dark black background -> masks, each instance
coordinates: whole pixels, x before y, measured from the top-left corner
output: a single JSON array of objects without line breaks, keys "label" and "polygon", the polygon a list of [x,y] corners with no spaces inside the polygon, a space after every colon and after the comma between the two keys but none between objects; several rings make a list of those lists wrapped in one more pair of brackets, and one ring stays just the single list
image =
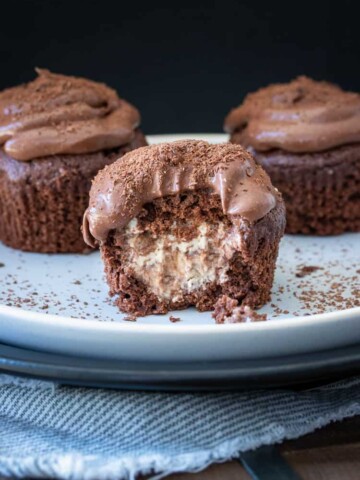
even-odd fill
[{"label": "dark black background", "polygon": [[0,38],[2,65],[0,83],[1,88],[32,80],[34,66],[46,67],[56,72],[84,76],[107,83],[117,89],[120,95],[137,105],[143,115],[143,128],[146,133],[207,132],[221,131],[224,116],[231,107],[238,104],[246,93],[271,82],[288,80],[303,73],[318,79],[327,79],[338,83],[347,89],[360,90],[360,46],[359,37],[360,23],[355,1],[327,2],[320,1],[285,2],[250,0],[240,2],[235,0],[166,2],[112,1],[70,1],[33,1],[1,2]]}]

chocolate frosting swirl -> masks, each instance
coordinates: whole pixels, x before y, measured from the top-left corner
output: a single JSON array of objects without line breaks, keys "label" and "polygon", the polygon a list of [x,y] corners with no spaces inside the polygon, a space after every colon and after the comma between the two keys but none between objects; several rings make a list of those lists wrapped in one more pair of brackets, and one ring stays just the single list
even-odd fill
[{"label": "chocolate frosting swirl", "polygon": [[254,222],[265,216],[275,206],[280,197],[273,187],[267,174],[241,146],[229,144],[212,145],[203,141],[185,140],[139,148],[129,153],[114,163],[106,167],[96,176],[91,189],[89,207],[84,215],[83,228],[84,239],[91,246],[95,246],[96,242],[105,242],[110,231],[126,227],[130,220],[138,215],[145,204],[163,196],[179,194],[200,189],[209,189],[210,193],[219,195],[224,213],[230,216],[241,216],[250,222]]},{"label": "chocolate frosting swirl", "polygon": [[47,70],[37,69],[38,77],[30,83],[8,89],[0,93],[0,142],[7,154],[17,160],[26,161],[36,158],[59,154],[74,154],[89,153],[121,146],[131,141],[134,136],[134,129],[140,124],[140,116],[136,108],[120,98],[114,90],[103,84],[94,82],[86,79],[54,74]]},{"label": "chocolate frosting swirl", "polygon": [[326,82],[318,82],[302,76],[287,84],[274,84],[248,95],[242,105],[232,110],[225,119],[224,129],[231,133],[236,131],[241,133],[241,143],[246,146],[250,146],[259,151],[265,151],[277,148],[291,152],[316,152],[351,143],[360,142],[360,95],[356,93],[346,92],[337,86]]}]

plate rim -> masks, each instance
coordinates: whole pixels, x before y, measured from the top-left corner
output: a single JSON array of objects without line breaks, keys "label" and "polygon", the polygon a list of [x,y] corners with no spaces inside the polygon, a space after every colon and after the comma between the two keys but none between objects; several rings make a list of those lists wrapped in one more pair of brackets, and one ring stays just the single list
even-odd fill
[{"label": "plate rim", "polygon": [[[43,324],[61,329],[86,331],[107,330],[119,333],[123,331],[128,333],[140,331],[144,334],[153,335],[169,334],[170,331],[180,335],[195,335],[212,334],[216,331],[217,335],[224,333],[246,331],[273,330],[280,329],[313,328],[324,323],[336,323],[349,317],[353,318],[360,317],[360,306],[347,309],[321,313],[293,316],[286,318],[272,318],[268,321],[230,324],[205,324],[193,325],[177,323],[159,324],[150,324],[121,321],[100,321],[95,319],[83,319],[35,311],[30,311],[25,308],[11,307],[0,303],[0,316],[7,319],[14,319],[25,322]],[[186,139],[201,139],[205,141],[226,140],[228,134],[222,132],[216,133],[203,133],[166,133],[146,135],[147,140],[151,143],[159,143],[167,138],[171,141]],[[177,313],[181,316],[181,309]]]},{"label": "plate rim", "polygon": [[144,334],[167,334],[171,331],[177,334],[188,335],[202,335],[207,333],[212,334],[215,330],[218,335],[222,332],[236,331],[250,331],[267,330],[303,328],[307,326],[312,327],[325,322],[335,323],[350,317],[360,317],[360,307],[317,314],[300,316],[295,316],[287,318],[277,318],[262,322],[257,322],[226,324],[220,324],[181,325],[181,323],[157,324],[149,324],[121,321],[116,321],[112,322],[87,319],[83,319],[44,313],[30,311],[15,307],[11,307],[0,305],[0,316],[6,317],[12,319],[39,324],[43,323],[49,326],[71,330],[77,329],[89,331],[99,330],[103,331],[105,329],[118,333],[122,331],[131,332],[141,331]]},{"label": "plate rim", "polygon": [[[306,354],[297,354],[284,357],[263,358],[243,360],[222,362],[215,361],[166,364],[166,368],[160,363],[118,361],[101,360],[34,350],[30,348],[14,346],[0,342],[0,372],[65,384],[105,388],[176,391],[187,390],[193,391],[216,390],[236,390],[268,387],[273,388],[324,380],[328,383],[329,378],[335,376],[351,376],[360,370],[360,354],[357,346],[349,346]],[[284,358],[290,361],[284,364]],[[331,369],[327,368],[330,360]]]}]

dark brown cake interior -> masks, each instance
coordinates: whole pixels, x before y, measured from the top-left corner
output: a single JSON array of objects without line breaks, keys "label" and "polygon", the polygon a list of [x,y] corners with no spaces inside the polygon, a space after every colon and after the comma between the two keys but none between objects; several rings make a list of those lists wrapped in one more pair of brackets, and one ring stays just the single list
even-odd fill
[{"label": "dark brown cake interior", "polygon": [[[126,230],[111,232],[106,242],[101,246],[101,250],[111,295],[117,295],[116,303],[122,311],[137,315],[145,315],[153,313],[165,313],[170,310],[195,306],[199,311],[211,310],[217,298],[225,294],[251,307],[258,307],[267,301],[272,283],[279,243],[284,227],[284,208],[282,202],[254,225],[239,217],[230,219],[223,212],[219,196],[203,189],[195,192],[164,197],[145,205],[135,222],[131,221]],[[159,240],[162,246],[159,259],[154,254],[158,250]],[[160,291],[167,294],[158,295]]]}]

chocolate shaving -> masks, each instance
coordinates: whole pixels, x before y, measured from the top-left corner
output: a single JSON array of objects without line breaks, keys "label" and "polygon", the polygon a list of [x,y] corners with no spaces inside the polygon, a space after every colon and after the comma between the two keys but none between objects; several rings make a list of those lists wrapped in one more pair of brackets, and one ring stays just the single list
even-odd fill
[{"label": "chocolate shaving", "polygon": [[301,278],[313,273],[314,272],[320,269],[322,269],[322,267],[316,266],[308,266],[303,265],[302,267],[301,265],[295,275],[297,276],[295,277]]}]

